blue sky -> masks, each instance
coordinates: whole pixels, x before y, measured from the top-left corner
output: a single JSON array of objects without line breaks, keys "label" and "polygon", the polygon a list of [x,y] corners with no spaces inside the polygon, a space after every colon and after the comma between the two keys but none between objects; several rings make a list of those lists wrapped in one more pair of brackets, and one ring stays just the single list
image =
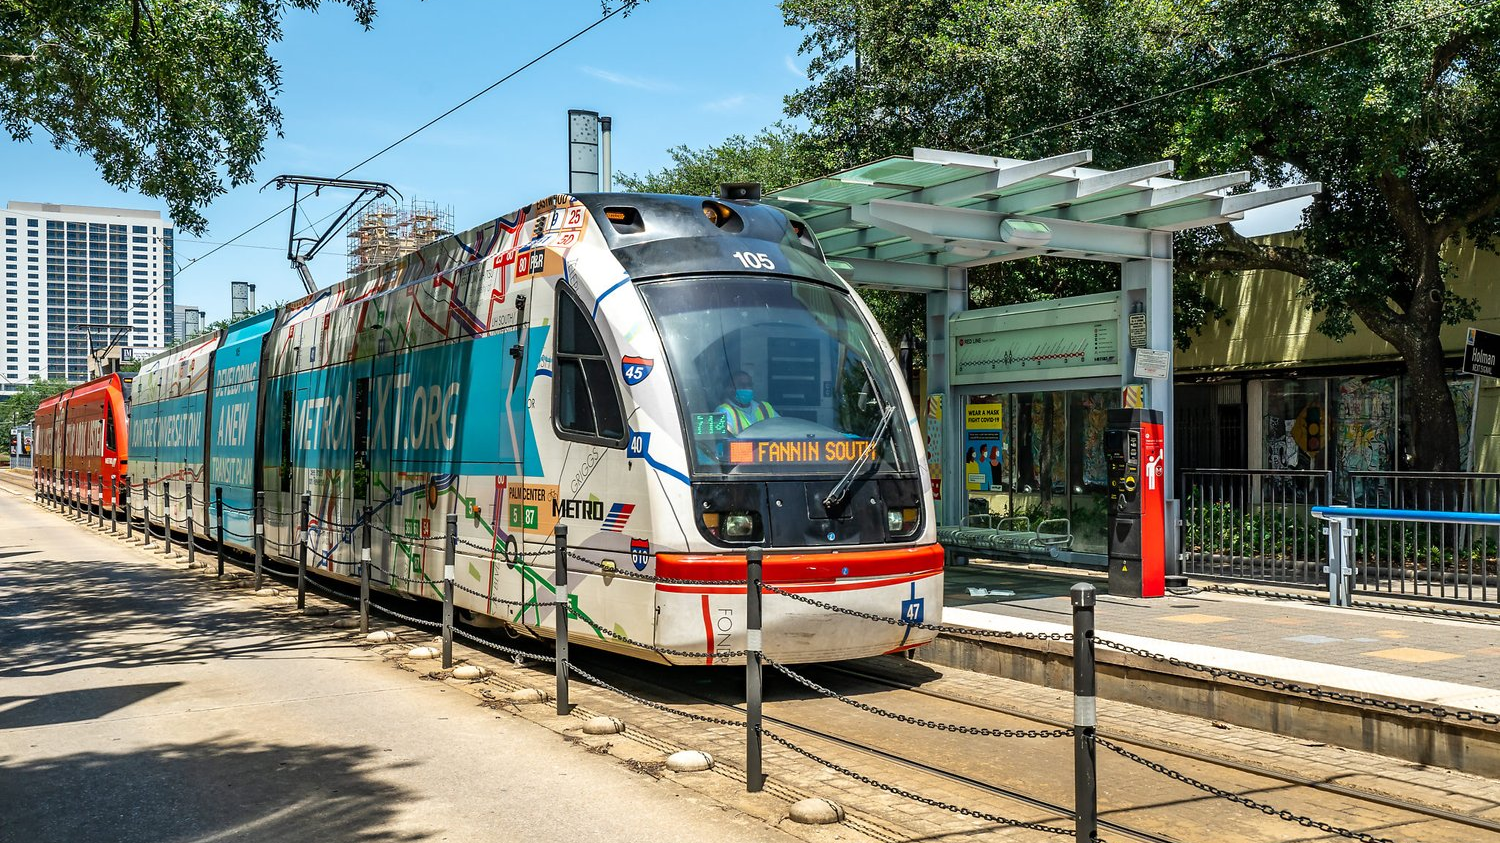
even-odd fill
[{"label": "blue sky", "polygon": [[[566,112],[570,107],[597,111],[614,118],[613,170],[639,174],[671,163],[666,150],[678,145],[700,148],[735,134],[752,134],[781,118],[783,97],[805,84],[806,58],[796,54],[803,33],[786,27],[775,0],[649,0],[628,16],[618,16],[350,176],[392,183],[405,197],[451,206],[460,231],[567,187]],[[210,228],[201,235],[179,234],[177,303],[203,306],[211,320],[228,316],[228,282],[252,281],[261,304],[300,296],[302,287],[284,256],[288,222],[285,215],[198,262],[193,260],[289,203],[291,192],[259,187],[280,173],[334,176],[525,63],[601,16],[599,0],[553,0],[547,3],[497,2],[493,0],[382,0],[373,31],[362,31],[346,8],[329,4],[318,14],[288,13],[284,40],[272,50],[283,66],[283,138],[269,138],[253,184],[233,189],[207,207]],[[159,200],[117,190],[104,182],[90,159],[40,143],[18,144],[6,138],[0,144],[0,199],[165,210]],[[340,235],[312,265],[316,281],[327,286],[345,275],[344,239]],[[325,200],[305,206],[313,220],[335,209],[333,201]]]}]

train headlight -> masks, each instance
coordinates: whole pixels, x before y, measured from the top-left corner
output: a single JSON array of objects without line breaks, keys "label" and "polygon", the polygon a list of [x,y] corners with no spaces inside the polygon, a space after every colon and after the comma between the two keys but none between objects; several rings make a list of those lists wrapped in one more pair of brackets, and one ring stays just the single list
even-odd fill
[{"label": "train headlight", "polygon": [[914,532],[918,525],[919,511],[917,507],[903,507],[887,509],[887,529],[890,534],[896,536],[903,536]]},{"label": "train headlight", "polygon": [[751,513],[743,512],[732,512],[724,515],[722,522],[722,533],[725,538],[736,539],[742,539],[749,538],[755,532],[755,519]]}]

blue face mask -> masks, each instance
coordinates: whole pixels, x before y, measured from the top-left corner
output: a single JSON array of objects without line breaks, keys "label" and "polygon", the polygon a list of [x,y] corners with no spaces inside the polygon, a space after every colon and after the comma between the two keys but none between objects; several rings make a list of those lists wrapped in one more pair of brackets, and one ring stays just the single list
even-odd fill
[{"label": "blue face mask", "polygon": [[752,403],[754,395],[753,390],[749,388],[740,388],[735,390],[735,402],[741,405],[748,405]]}]

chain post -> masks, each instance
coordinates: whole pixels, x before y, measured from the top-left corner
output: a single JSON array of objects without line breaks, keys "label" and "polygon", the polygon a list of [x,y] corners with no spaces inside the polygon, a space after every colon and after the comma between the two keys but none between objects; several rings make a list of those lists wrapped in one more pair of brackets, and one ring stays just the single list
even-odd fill
[{"label": "chain post", "polygon": [[125,522],[126,536],[127,541],[133,539],[133,521],[131,509],[132,499],[132,485],[127,475],[124,487],[124,493],[121,502]]},{"label": "chain post", "polygon": [[111,479],[110,531],[112,535],[117,533],[117,511],[120,505],[120,485],[118,475],[114,475]]},{"label": "chain post", "polygon": [[172,499],[170,489],[170,481],[163,480],[162,485],[162,500],[164,531],[164,555],[172,556],[172,532],[171,515]]},{"label": "chain post", "polygon": [[454,618],[454,607],[456,568],[456,556],[458,517],[456,513],[449,513],[446,520],[447,534],[444,551],[444,581],[442,621],[442,669],[452,668],[452,653]]},{"label": "chain post", "polygon": [[569,608],[567,554],[567,541],[568,529],[566,525],[558,524],[555,529],[555,558],[554,583],[555,611],[554,615],[556,671],[556,714],[561,715],[569,714],[568,691],[568,618]]},{"label": "chain post", "polygon": [[747,566],[746,591],[747,606],[746,617],[746,696],[747,708],[746,731],[746,791],[752,793],[762,792],[764,785],[762,770],[762,602],[761,584],[763,565],[763,549],[757,546],[748,548],[746,555]]},{"label": "chain post", "polygon": [[224,574],[224,530],[223,517],[224,511],[222,486],[215,487],[215,524],[217,548],[217,576],[222,578]]},{"label": "chain post", "polygon": [[187,539],[186,544],[187,548],[188,568],[196,567],[195,556],[196,543],[195,538],[195,525],[193,501],[193,482],[186,483],[185,498],[186,526]]},{"label": "chain post", "polygon": [[257,592],[262,588],[263,578],[264,539],[265,491],[256,491],[254,499],[254,510],[253,514],[254,528],[253,532],[254,554],[254,588]]},{"label": "chain post", "polygon": [[1089,583],[1076,583],[1070,590],[1073,619],[1074,767],[1075,827],[1076,839],[1082,843],[1097,842],[1097,780],[1095,735],[1097,720],[1097,708],[1094,639],[1095,588]]},{"label": "chain post", "polygon": [[93,471],[86,472],[84,495],[85,509],[85,522],[91,526],[94,524],[93,493]]},{"label": "chain post", "polygon": [[366,636],[369,632],[369,620],[371,565],[371,510],[369,506],[364,506],[362,516],[362,535],[360,557],[360,634]]},{"label": "chain post", "polygon": [[143,479],[142,484],[142,494],[143,500],[142,504],[143,526],[143,548],[149,548],[151,544],[152,532],[150,518],[150,489],[148,480]]},{"label": "chain post", "polygon": [[310,493],[303,493],[301,500],[301,531],[298,554],[297,605],[299,611],[305,609],[307,569],[308,532],[310,520]]}]

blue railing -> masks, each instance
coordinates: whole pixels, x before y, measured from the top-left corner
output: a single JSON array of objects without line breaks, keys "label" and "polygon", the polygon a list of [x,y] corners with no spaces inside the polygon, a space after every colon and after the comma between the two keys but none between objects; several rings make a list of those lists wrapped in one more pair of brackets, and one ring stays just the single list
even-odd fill
[{"label": "blue railing", "polygon": [[1331,604],[1348,606],[1355,591],[1487,604],[1500,603],[1500,513],[1444,510],[1325,506],[1311,507],[1313,516],[1328,523],[1328,564],[1326,570]]}]

